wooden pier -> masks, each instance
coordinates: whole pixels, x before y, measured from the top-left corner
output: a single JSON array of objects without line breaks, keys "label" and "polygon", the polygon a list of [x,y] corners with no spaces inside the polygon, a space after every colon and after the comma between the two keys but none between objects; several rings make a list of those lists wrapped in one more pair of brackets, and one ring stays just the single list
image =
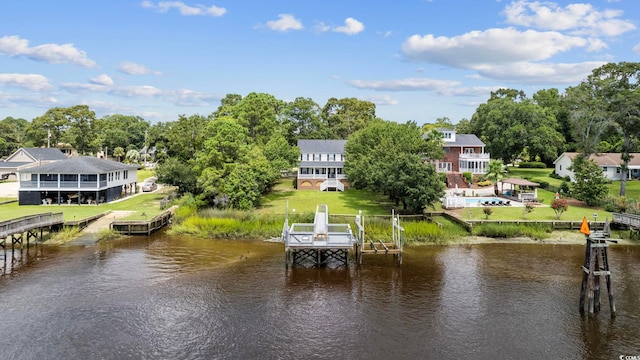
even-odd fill
[{"label": "wooden pier", "polygon": [[22,246],[24,239],[29,244],[30,238],[38,239],[42,239],[44,229],[47,229],[49,233],[54,230],[57,230],[63,227],[64,221],[63,213],[50,213],[44,213],[22,217],[0,222],[0,247],[6,250],[7,246],[7,239],[11,239],[11,248],[13,249],[17,243]]},{"label": "wooden pier", "polygon": [[365,239],[365,229],[364,218],[361,212],[356,218],[356,224],[357,230],[356,237],[357,241],[354,245],[354,253],[356,256],[356,261],[360,266],[363,261],[363,255],[387,255],[391,254],[398,265],[402,265],[402,258],[404,239],[404,228],[400,224],[400,218],[392,211],[392,242],[384,242],[380,240]]},{"label": "wooden pier", "polygon": [[600,281],[601,276],[605,277],[611,316],[615,317],[616,310],[613,296],[613,292],[611,280],[611,274],[607,252],[608,242],[617,242],[614,240],[609,239],[610,231],[607,223],[603,231],[591,232],[585,218],[580,232],[586,235],[586,243],[584,265],[582,266],[583,274],[580,297],[580,312],[592,316],[600,311],[601,304],[600,299],[600,292],[601,288]]},{"label": "wooden pier", "polygon": [[286,266],[300,265],[323,266],[332,261],[336,261],[341,265],[348,266],[348,251],[353,248],[355,240],[349,224],[329,224],[328,220],[329,216],[327,205],[318,205],[313,224],[305,223],[294,223],[289,227],[287,217],[283,228],[282,239],[285,244],[286,262]]},{"label": "wooden pier", "polygon": [[170,224],[175,211],[176,207],[172,207],[148,220],[116,220],[111,223],[110,228],[121,234],[128,235],[148,235]]},{"label": "wooden pier", "polygon": [[285,244],[286,262],[287,267],[295,265],[324,266],[333,261],[341,265],[348,266],[350,250],[353,254],[356,264],[361,265],[365,254],[384,255],[392,255],[398,263],[402,264],[402,246],[404,242],[404,229],[400,226],[399,217],[392,213],[392,242],[386,242],[379,240],[365,240],[364,217],[361,211],[355,218],[357,233],[353,235],[350,224],[330,224],[328,220],[329,216],[327,205],[318,205],[313,224],[305,223],[296,223],[288,225],[288,215],[283,226],[282,240]]},{"label": "wooden pier", "polygon": [[629,229],[631,238],[637,237],[640,238],[640,216],[631,214],[621,213],[613,213],[613,222],[619,224],[625,225]]}]

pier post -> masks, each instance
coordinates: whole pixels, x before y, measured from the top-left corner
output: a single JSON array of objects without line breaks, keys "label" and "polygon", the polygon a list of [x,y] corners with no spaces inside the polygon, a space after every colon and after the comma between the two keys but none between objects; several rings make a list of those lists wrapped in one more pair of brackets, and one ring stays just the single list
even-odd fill
[{"label": "pier post", "polygon": [[607,287],[611,316],[615,317],[616,310],[613,296],[613,292],[607,250],[607,230],[603,231],[603,233],[591,234],[585,219],[580,231],[586,236],[586,244],[584,265],[582,266],[583,276],[580,295],[580,313],[587,312],[589,316],[592,316],[600,311],[601,306],[600,295],[600,276],[604,274]]}]

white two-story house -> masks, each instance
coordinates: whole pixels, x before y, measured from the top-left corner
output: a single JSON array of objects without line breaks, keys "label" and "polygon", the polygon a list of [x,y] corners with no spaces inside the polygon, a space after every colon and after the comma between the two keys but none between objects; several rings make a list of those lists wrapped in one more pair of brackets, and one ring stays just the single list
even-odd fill
[{"label": "white two-story house", "polygon": [[344,151],[346,140],[298,140],[298,146],[300,150],[300,162],[298,170],[297,183],[297,189],[342,190],[349,186],[344,173]]},{"label": "white two-story house", "polygon": [[137,166],[97,158],[89,156],[83,156],[62,160],[39,166],[35,166],[19,171],[19,177],[18,200],[20,205],[55,204],[88,204],[112,201],[128,194],[135,192],[137,179]]}]

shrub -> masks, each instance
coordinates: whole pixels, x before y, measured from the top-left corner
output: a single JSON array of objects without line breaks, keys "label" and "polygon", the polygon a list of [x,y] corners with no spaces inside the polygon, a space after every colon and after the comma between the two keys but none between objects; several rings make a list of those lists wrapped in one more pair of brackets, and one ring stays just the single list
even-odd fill
[{"label": "shrub", "polygon": [[546,189],[548,189],[550,184],[549,183],[549,182],[544,180],[540,180],[536,179],[534,181],[539,183],[541,188]]},{"label": "shrub", "polygon": [[483,207],[483,213],[485,214],[485,218],[488,219],[491,214],[493,213],[493,209],[490,207],[487,206]]},{"label": "shrub", "polygon": [[542,162],[521,162],[517,165],[519,165],[519,168],[538,168],[542,169],[546,168],[546,164]]},{"label": "shrub", "polygon": [[472,183],[473,181],[473,174],[470,172],[463,172],[462,175],[465,179],[467,183]]},{"label": "shrub", "polygon": [[549,177],[556,179],[563,179],[563,177],[555,173],[555,171],[554,171],[550,173]]},{"label": "shrub", "polygon": [[566,199],[556,199],[552,200],[550,205],[551,207],[554,211],[556,215],[556,218],[559,220],[563,212],[565,212],[569,207]]}]

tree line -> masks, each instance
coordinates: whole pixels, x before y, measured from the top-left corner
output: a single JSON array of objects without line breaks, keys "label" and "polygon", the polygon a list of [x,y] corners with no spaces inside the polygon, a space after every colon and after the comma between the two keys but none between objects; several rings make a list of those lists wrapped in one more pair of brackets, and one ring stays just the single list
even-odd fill
[{"label": "tree line", "polygon": [[[374,103],[354,98],[330,98],[323,107],[309,98],[300,97],[288,102],[265,93],[251,93],[245,96],[227,93],[215,111],[208,115],[180,115],[177,120],[152,124],[138,116],[110,115],[99,119],[87,105],[51,109],[30,121],[8,117],[0,121],[0,157],[6,157],[20,147],[70,146],[83,155],[105,150],[111,156],[133,162],[143,160],[138,152],[141,148],[154,148],[159,180],[177,186],[181,193],[191,193],[203,204],[244,209],[255,207],[278,179],[280,171],[297,166],[299,152],[296,145],[298,139],[347,139],[347,162],[345,171],[353,186],[381,191],[406,208],[417,211],[436,200],[442,192],[440,180],[423,160],[438,158],[439,141],[430,130],[439,127],[454,127],[446,116],[420,128],[412,121],[402,124],[378,119]],[[476,134],[485,144],[492,157],[510,163],[516,160],[541,161],[549,166],[564,151],[581,152],[584,157],[600,152],[621,152],[621,170],[626,174],[632,153],[640,150],[640,93],[637,87],[640,63],[611,63],[594,70],[588,78],[562,93],[556,88],[539,90],[529,99],[522,90],[502,89],[492,92],[487,102],[479,105],[471,119],[461,119],[455,126],[458,133]],[[626,191],[623,180],[621,195]]]}]

